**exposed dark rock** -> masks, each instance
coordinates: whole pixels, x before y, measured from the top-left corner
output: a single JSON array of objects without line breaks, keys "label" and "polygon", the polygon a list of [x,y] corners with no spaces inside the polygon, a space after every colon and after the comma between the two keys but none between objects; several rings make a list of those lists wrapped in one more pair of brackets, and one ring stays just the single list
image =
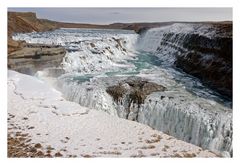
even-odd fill
[{"label": "exposed dark rock", "polygon": [[198,78],[206,85],[210,87],[219,93],[225,96],[230,99],[232,99],[232,22],[223,22],[221,23],[201,23],[200,26],[197,24],[192,25],[199,27],[207,25],[209,27],[208,31],[211,35],[203,35],[200,30],[193,33],[178,33],[168,32],[164,33],[157,51],[160,54],[166,50],[166,49],[175,50],[173,54],[176,57],[175,66],[181,69],[185,72],[194,76]]},{"label": "exposed dark rock", "polygon": [[137,104],[138,108],[139,108],[141,104],[144,104],[144,102],[148,95],[149,95],[154,92],[165,91],[166,89],[164,86],[157,84],[153,82],[149,82],[148,80],[136,77],[132,77],[134,78],[129,78],[121,82],[117,85],[108,87],[106,91],[107,91],[107,93],[111,95],[116,103],[125,106],[126,111],[128,112],[126,117],[128,120],[128,116],[131,111],[131,105],[133,105]]},{"label": "exposed dark rock", "polygon": [[[107,93],[111,95],[116,102],[120,100],[124,95],[128,94],[129,96],[129,103],[136,103],[139,105],[144,103],[144,101],[148,95],[154,92],[160,91],[164,91],[166,88],[161,85],[151,82],[149,82],[140,78],[132,78],[134,79],[129,79],[125,80],[117,85],[108,87],[106,91],[107,91]],[[130,88],[126,87],[129,86]]]},{"label": "exposed dark rock", "polygon": [[94,48],[96,47],[94,43],[90,43],[90,46]]},{"label": "exposed dark rock", "polygon": [[137,79],[129,79],[124,82],[126,83],[131,87],[131,91],[129,96],[130,100],[130,102],[137,103],[139,105],[144,103],[144,101],[148,95],[154,92],[160,91],[164,91],[166,88],[162,86],[152,82],[148,82],[147,80]]},{"label": "exposed dark rock", "polygon": [[108,87],[106,91],[106,92],[112,96],[114,100],[114,101],[118,102],[123,96],[127,91],[124,87],[124,85],[123,87],[120,83],[119,85],[115,86]]},{"label": "exposed dark rock", "polygon": [[232,36],[216,37],[212,38],[208,38],[203,36],[195,35],[189,35],[184,42],[183,47],[188,49],[190,51],[181,53],[176,56],[176,60],[175,65],[180,68],[184,71],[188,73],[201,79],[203,83],[204,83],[217,91],[223,95],[227,96],[228,98],[232,99]]}]

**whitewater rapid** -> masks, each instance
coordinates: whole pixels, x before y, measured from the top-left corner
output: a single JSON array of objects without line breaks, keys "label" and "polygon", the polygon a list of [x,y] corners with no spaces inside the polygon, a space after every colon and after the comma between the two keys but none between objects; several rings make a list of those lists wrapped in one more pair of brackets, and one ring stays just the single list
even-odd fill
[{"label": "whitewater rapid", "polygon": [[39,33],[15,34],[12,39],[19,40],[24,40],[29,43],[36,43],[47,44],[60,45],[66,48],[67,53],[62,63],[62,67],[66,72],[71,73],[92,73],[102,73],[108,71],[117,71],[116,68],[128,69],[135,66],[128,64],[126,60],[133,59],[135,50],[135,44],[137,39],[137,35],[132,31],[120,30],[116,34],[116,30],[107,30],[85,29],[60,29],[54,31]]},{"label": "whitewater rapid", "polygon": [[[72,101],[76,102],[83,106],[93,108],[115,116],[126,118],[126,106],[128,103],[126,98],[122,98],[121,102],[115,102],[113,99],[105,90],[110,86],[115,85],[124,80],[130,77],[140,77],[164,86],[168,89],[163,92],[155,92],[149,95],[145,100],[144,104],[139,105],[130,104],[131,110],[128,119],[137,121],[148,125],[155,129],[162,131],[180,139],[221,154],[224,156],[232,156],[232,109],[223,105],[224,100],[213,91],[203,85],[199,80],[172,67],[172,65],[175,61],[174,53],[180,53],[177,48],[183,44],[182,41],[189,33],[195,33],[212,38],[215,34],[206,26],[201,26],[181,24],[176,24],[170,26],[148,30],[145,34],[138,35],[132,31],[122,30],[105,30],[83,29],[61,29],[49,32],[38,33],[18,34],[14,35],[14,40],[25,40],[30,43],[44,43],[65,46],[67,53],[60,68],[56,68],[46,69],[37,73],[38,77],[51,83],[57,90],[61,91],[66,99]],[[172,34],[168,41],[174,40],[171,47],[160,45],[169,41],[161,42],[167,34]]]}]

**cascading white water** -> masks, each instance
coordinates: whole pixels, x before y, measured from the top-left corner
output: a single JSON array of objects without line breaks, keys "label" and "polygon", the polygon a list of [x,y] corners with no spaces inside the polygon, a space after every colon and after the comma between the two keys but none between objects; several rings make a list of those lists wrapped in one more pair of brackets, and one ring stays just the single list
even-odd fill
[{"label": "cascading white water", "polygon": [[[137,49],[141,51],[151,52],[153,53],[160,58],[163,62],[163,64],[168,64],[166,65],[172,64],[174,63],[176,59],[176,55],[183,54],[181,53],[192,51],[187,49],[184,45],[187,40],[188,40],[190,35],[193,35],[202,36],[210,39],[216,37],[217,35],[215,30],[212,30],[212,26],[211,26],[207,24],[204,25],[200,24],[191,24],[175,23],[175,24],[158,28],[153,28],[148,30],[138,38]],[[205,58],[209,58],[210,55],[208,54],[207,53]],[[223,36],[219,36],[224,38],[224,33]]]},{"label": "cascading white water", "polygon": [[[147,99],[150,99],[151,101],[144,104],[138,111],[138,121],[140,122],[167,133],[177,138],[208,149],[215,152],[219,153],[219,152],[226,156],[230,156],[232,149],[232,116],[231,112],[228,112],[229,110],[222,107],[215,103],[211,104],[211,103],[201,99],[194,99],[189,101],[183,97],[181,99],[185,101],[177,99],[168,99],[171,97],[166,97],[163,99],[159,99],[159,96],[150,95]],[[154,118],[151,116],[155,116]]]},{"label": "cascading white water", "polygon": [[[209,25],[195,24],[191,24],[175,23],[175,24],[158,28],[153,28],[148,30],[143,34],[139,40],[138,46],[137,44],[138,49],[146,51],[155,52],[160,45],[164,37],[166,37],[167,34],[173,34],[169,40],[171,40],[175,38],[177,36],[178,38],[173,44],[177,46],[181,45],[184,41],[184,36],[185,38],[187,34],[196,34],[200,36],[204,36],[209,38],[213,38],[216,34],[214,30],[211,30],[211,26]],[[180,34],[181,36],[178,35]]]},{"label": "cascading white water", "polygon": [[[170,75],[163,70],[154,71],[150,74],[144,72],[137,76],[148,78],[151,81],[161,84],[167,87],[167,91],[163,92],[156,92],[148,96],[140,107],[136,104],[130,104],[130,114],[128,115],[126,110],[128,109],[129,101],[127,96],[116,102],[111,97],[106,91],[106,88],[110,85],[116,85],[127,77],[95,77],[88,81],[84,82],[80,85],[73,81],[64,82],[61,80],[58,81],[58,86],[67,99],[78,103],[82,105],[104,111],[112,115],[117,115],[122,118],[126,118],[127,115],[129,120],[135,120],[139,122],[150,126],[155,129],[162,131],[171,135],[177,138],[191,143],[221,154],[225,156],[230,156],[232,151],[232,114],[231,110],[213,101],[211,101],[201,98],[196,97],[188,92],[182,87],[177,85]],[[66,78],[60,77],[62,78],[66,81]]]},{"label": "cascading white water", "polygon": [[59,77],[56,85],[57,89],[61,91],[66,99],[80,104],[80,105],[98,110],[100,110],[112,115],[117,116],[117,112],[113,104],[112,105],[112,100],[111,96],[106,93],[105,88],[100,87],[97,83],[90,84],[88,83],[82,84],[79,82],[83,81],[83,82],[88,80],[89,79],[83,76],[82,76],[77,77],[76,74],[74,77],[78,79],[76,80],[72,80],[73,76],[63,76]]},{"label": "cascading white water", "polygon": [[[184,24],[174,24],[174,25],[158,28],[151,29],[137,39],[138,35],[128,31],[114,30],[62,29],[51,32],[24,34],[16,34],[13,39],[22,39],[32,43],[38,43],[59,44],[65,47],[68,52],[62,63],[62,67],[66,73],[57,78],[56,86],[68,100],[73,101],[85,106],[104,111],[112,115],[117,115],[124,118],[126,117],[126,106],[128,103],[123,97],[122,104],[116,103],[106,91],[107,87],[114,85],[130,76],[135,76],[147,78],[149,80],[166,87],[168,91],[162,92],[156,92],[151,94],[146,98],[145,103],[138,108],[138,105],[131,104],[131,111],[129,115],[129,119],[135,119],[136,115],[138,116],[137,121],[148,125],[156,129],[167,133],[180,139],[222,154],[226,156],[232,155],[232,110],[211,100],[202,98],[192,94],[191,91],[202,91],[206,88],[198,81],[194,79],[189,79],[186,74],[178,78],[183,81],[194,81],[197,87],[191,86],[190,89],[180,81],[176,81],[178,75],[176,71],[171,69],[161,68],[162,61],[171,64],[176,60],[173,54],[184,50],[181,43],[189,33],[207,36],[211,38],[216,34],[206,25],[202,26],[198,25]],[[142,60],[142,54],[148,60],[151,57],[145,54],[146,51],[158,56],[161,62],[154,65],[150,62],[145,65]],[[172,41],[165,47],[159,47],[163,39],[167,42],[166,38]],[[209,98],[213,93],[206,91],[204,95]],[[135,50],[136,46],[139,51],[137,56]],[[157,53],[161,48],[161,56]],[[131,72],[138,68],[138,72]],[[181,32],[181,36],[176,35]],[[168,34],[172,35],[166,36]]]},{"label": "cascading white water", "polygon": [[63,60],[62,67],[66,72],[71,73],[75,72],[86,73],[100,73],[108,71],[117,71],[119,68],[126,69],[133,67],[135,67],[126,61],[127,60],[131,59],[135,56],[134,51],[135,53],[134,45],[137,39],[137,35],[133,31],[119,30],[106,30],[84,29],[60,29],[58,30],[41,33],[35,33],[17,34],[13,36],[13,39],[18,40],[24,40],[29,43],[35,43],[48,44],[59,45],[64,46],[67,50],[67,54]]}]

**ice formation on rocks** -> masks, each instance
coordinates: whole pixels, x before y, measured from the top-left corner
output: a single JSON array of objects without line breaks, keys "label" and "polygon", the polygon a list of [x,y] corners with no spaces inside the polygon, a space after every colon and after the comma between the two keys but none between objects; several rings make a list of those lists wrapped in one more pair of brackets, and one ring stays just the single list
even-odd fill
[{"label": "ice formation on rocks", "polygon": [[[169,134],[177,138],[221,154],[225,156],[232,156],[232,110],[225,106],[216,102],[212,98],[219,97],[213,92],[203,85],[197,80],[183,73],[170,66],[177,60],[175,55],[186,49],[182,46],[185,38],[187,38],[189,33],[210,38],[216,35],[208,25],[174,24],[174,25],[158,28],[151,29],[140,36],[132,32],[119,30],[68,29],[62,29],[51,32],[23,34],[16,34],[13,39],[22,39],[32,43],[39,43],[58,44],[64,46],[68,52],[64,59],[61,69],[42,71],[38,72],[38,77],[49,80],[61,92],[67,100],[78,103],[82,106],[88,107],[105,112],[112,115],[137,121]],[[116,85],[129,77],[140,77],[166,87],[167,91],[160,91],[149,94],[143,103],[139,105],[135,103],[128,103],[129,99],[125,96],[116,102],[106,91],[109,86]],[[154,64],[151,58],[150,54],[155,55],[159,57],[158,61],[154,58]],[[126,110],[130,104],[130,113]],[[53,81],[51,77],[56,77]],[[148,63],[144,62],[148,59]]]}]

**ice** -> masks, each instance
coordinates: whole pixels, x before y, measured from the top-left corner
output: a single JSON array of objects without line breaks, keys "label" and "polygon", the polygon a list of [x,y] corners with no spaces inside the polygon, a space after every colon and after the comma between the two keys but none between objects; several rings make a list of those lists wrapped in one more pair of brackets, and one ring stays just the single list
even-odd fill
[{"label": "ice", "polygon": [[212,38],[216,37],[216,32],[213,30],[211,25],[204,24],[184,23],[175,23],[173,24],[168,26],[164,26],[159,28],[153,28],[148,30],[138,38],[137,47],[138,50],[155,53],[155,55],[160,57],[162,61],[165,61],[165,64],[172,64],[176,61],[175,55],[188,51],[184,46],[184,42],[188,39],[189,35],[194,35],[203,36],[208,38]]},{"label": "ice", "polygon": [[149,74],[144,72],[138,75],[139,76],[167,87],[167,91],[163,92],[156,92],[148,96],[145,100],[144,104],[139,105],[131,103],[129,116],[127,111],[129,104],[128,99],[124,97],[117,103],[107,94],[106,89],[107,86],[111,86],[127,78],[122,76],[112,77],[96,77],[78,86],[74,81],[63,82],[63,80],[59,80],[59,88],[68,100],[76,102],[83,106],[94,108],[122,118],[128,117],[129,120],[134,120],[147,125],[153,128],[164,132],[179,139],[199,146],[205,149],[208,149],[217,153],[225,155],[228,153],[228,155],[232,155],[232,110],[223,106],[215,101],[209,100],[195,96],[190,93],[182,86],[177,85],[173,78],[163,70],[158,70]]},{"label": "ice", "polygon": [[[53,150],[49,153],[53,155],[60,152],[63,158],[72,156],[81,157],[167,157],[172,157],[176,156],[181,157],[193,156],[200,157],[216,157],[215,154],[188,143],[176,139],[161,132],[155,130],[145,125],[109,115],[103,112],[83,107],[78,104],[61,99],[57,97],[49,99],[48,95],[56,95],[56,92],[51,89],[47,84],[41,83],[37,78],[22,74],[12,71],[8,71],[8,114],[15,116],[8,121],[9,134],[13,137],[16,132],[26,133],[31,140],[28,144],[33,146],[39,142],[41,145],[41,152],[47,153],[49,145]],[[44,100],[34,100],[28,97],[30,93],[33,98],[39,98],[38,93],[45,93],[45,97],[40,97]],[[16,92],[16,89],[23,89],[20,94]],[[12,125],[18,125],[18,127],[12,127]],[[31,129],[24,128],[31,126]],[[29,85],[31,83],[31,87],[25,87]],[[21,82],[29,82],[26,84]]]},{"label": "ice", "polygon": [[[129,105],[126,98],[122,99],[123,104],[116,103],[106,91],[107,86],[115,85],[128,77],[120,71],[131,71],[137,68],[129,60],[136,58],[136,51],[141,51],[150,52],[155,55],[161,57],[162,64],[173,64],[175,60],[174,54],[184,50],[182,43],[188,33],[196,34],[211,38],[215,35],[214,31],[210,31],[208,25],[201,26],[198,24],[172,24],[174,25],[164,27],[151,29],[139,37],[137,34],[127,31],[116,30],[70,29],[62,29],[50,32],[40,33],[16,34],[13,38],[17,40],[23,39],[31,43],[39,43],[58,44],[64,46],[68,52],[63,60],[62,69],[67,72],[53,80],[45,71],[39,71],[38,76],[43,80],[47,81],[58,90],[62,93],[65,99],[75,102],[87,108],[82,108],[80,114],[84,114],[88,112],[88,108],[98,112],[100,115],[102,110],[114,118],[110,120],[118,120],[117,117],[126,118],[126,105]],[[132,76],[142,77],[166,87],[167,91],[153,93],[146,98],[145,103],[139,106],[132,104],[130,105],[131,111],[128,119],[137,121],[158,130],[185,141],[226,156],[232,156],[232,110],[210,99],[211,93],[198,81],[194,81],[186,75],[180,76],[170,71],[156,66],[151,68],[143,68]],[[42,102],[42,107],[48,107],[53,108],[54,113],[62,116],[78,114],[75,110],[75,104],[46,101]],[[42,99],[45,92],[36,90],[35,86],[30,84],[29,87],[19,87],[20,92],[34,90],[28,94],[30,98],[34,98],[37,93]],[[9,78],[21,84],[26,84],[17,75]],[[161,45],[162,40],[166,38],[166,34],[172,34],[169,39],[174,42],[163,41],[169,46]],[[41,85],[43,81],[37,80],[40,87],[45,89],[45,85]],[[186,84],[176,80],[177,78],[182,79]],[[115,72],[114,77],[106,73]],[[194,82],[199,89],[195,89],[193,84]],[[48,95],[52,97],[52,88]],[[199,93],[203,93],[203,95],[194,95]],[[206,60],[212,57],[206,56]],[[53,107],[57,107],[58,113]],[[208,98],[200,97],[204,95]],[[97,122],[92,119],[91,122]]]},{"label": "ice", "polygon": [[121,30],[108,30],[80,29],[72,29],[68,30],[62,29],[53,31],[42,33],[37,33],[15,34],[12,39],[19,40],[24,40],[29,43],[37,43],[59,45],[64,46],[67,50],[67,54],[63,60],[62,67],[66,72],[95,73],[99,73],[109,71],[115,71],[121,69],[125,69],[135,67],[126,61],[134,58],[135,45],[138,35],[131,31]]}]

